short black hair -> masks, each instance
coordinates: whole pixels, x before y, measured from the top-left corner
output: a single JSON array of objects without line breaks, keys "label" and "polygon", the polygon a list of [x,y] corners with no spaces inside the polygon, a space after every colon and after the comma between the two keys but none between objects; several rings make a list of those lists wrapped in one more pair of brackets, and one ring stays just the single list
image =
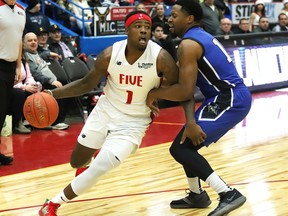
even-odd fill
[{"label": "short black hair", "polygon": [[178,0],[174,3],[181,6],[182,6],[182,10],[186,11],[189,15],[193,15],[196,22],[201,20],[203,15],[203,11],[199,3],[194,0]]},{"label": "short black hair", "polygon": [[150,15],[144,11],[138,10],[134,10],[130,12],[126,15],[125,20],[125,24],[129,17],[130,17],[135,14],[140,14],[141,13],[146,15],[150,17]]},{"label": "short black hair", "polygon": [[156,22],[152,24],[151,31],[154,32],[157,27],[161,27],[164,31],[164,24],[160,22]]}]

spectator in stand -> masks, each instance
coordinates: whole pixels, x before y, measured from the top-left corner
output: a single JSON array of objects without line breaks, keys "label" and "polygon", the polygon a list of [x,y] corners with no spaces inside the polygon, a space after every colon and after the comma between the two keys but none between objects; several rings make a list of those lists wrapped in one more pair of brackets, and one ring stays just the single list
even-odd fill
[{"label": "spectator in stand", "polygon": [[[82,20],[76,20],[78,28],[82,30],[83,29],[83,25],[82,18],[85,22],[84,21],[85,35],[87,36],[91,36],[92,34],[91,28],[90,26],[92,22],[93,16],[92,11],[89,9],[90,7],[87,2],[87,0],[72,0],[72,2],[76,4],[76,5],[72,4],[72,10],[75,15]],[[84,16],[82,16],[82,12],[84,9]],[[77,4],[79,6],[76,6]]]},{"label": "spectator in stand", "polygon": [[166,5],[173,6],[175,4],[176,0],[163,0],[163,3]]},{"label": "spectator in stand", "polygon": [[215,0],[214,3],[214,4],[217,8],[221,10],[224,15],[229,16],[231,13],[230,8],[228,4],[227,0]]},{"label": "spectator in stand", "polygon": [[234,34],[232,30],[231,32],[232,22],[229,18],[222,18],[220,22],[220,25],[216,35],[229,35]]},{"label": "spectator in stand", "polygon": [[288,0],[283,0],[283,7],[281,13],[285,13],[288,17]]},{"label": "spectator in stand", "polygon": [[73,11],[72,4],[67,0],[58,0],[57,3],[61,8],[56,8],[56,15],[57,19],[62,20],[64,26],[77,32],[78,33],[80,33],[80,30],[77,25],[76,18],[65,11],[66,10],[72,13],[73,13]]},{"label": "spectator in stand", "polygon": [[41,12],[41,4],[39,0],[31,0],[27,1],[26,16],[26,22],[24,32],[25,35],[28,32],[34,32],[34,33],[38,30],[39,26],[41,26],[46,29],[48,29],[50,25],[50,23],[49,19],[46,15]]},{"label": "spectator in stand", "polygon": [[49,29],[50,34],[49,49],[53,52],[61,56],[61,60],[60,58],[59,61],[61,64],[63,60],[67,58],[72,58],[76,56],[77,54],[77,52],[74,46],[69,42],[66,43],[62,41],[62,36],[61,29],[58,25],[54,24],[55,25],[51,25]]},{"label": "spectator in stand", "polygon": [[[53,73],[49,68],[48,65],[45,60],[41,58],[37,51],[38,46],[38,42],[37,37],[34,33],[30,32],[31,33],[27,33],[24,37],[24,41],[25,57],[26,58],[30,68],[31,73],[36,81],[40,82],[46,90],[47,89],[53,89],[58,88],[62,86],[62,83],[58,81],[56,77]],[[59,107],[59,113],[58,117],[51,127],[51,129],[59,130],[63,130],[68,128],[70,126],[64,123],[64,122],[66,115],[64,100],[57,100]]]},{"label": "spectator in stand", "polygon": [[56,60],[58,61],[62,59],[62,56],[57,53],[53,52],[49,49],[49,45],[47,42],[47,41],[49,37],[49,32],[42,27],[40,26],[38,30],[36,32],[37,37],[38,41],[38,48],[37,50],[41,58],[48,62],[52,60]]},{"label": "spectator in stand", "polygon": [[251,31],[249,29],[249,19],[245,18],[241,18],[239,22],[238,27],[234,32],[236,34],[242,34],[251,33]]},{"label": "spectator in stand", "polygon": [[259,21],[260,17],[265,16],[266,16],[266,11],[265,6],[262,0],[257,0],[255,3],[254,12],[251,13],[249,20],[249,31],[252,32],[254,28],[255,28],[259,25]]},{"label": "spectator in stand", "polygon": [[101,7],[102,6],[101,1],[102,0],[89,0],[88,3],[89,6],[93,8],[94,7]]},{"label": "spectator in stand", "polygon": [[101,4],[103,7],[119,7],[120,6],[117,0],[103,0]]},{"label": "spectator in stand", "polygon": [[134,4],[134,0],[120,0],[118,1],[120,6],[133,6]]},{"label": "spectator in stand", "polygon": [[[260,17],[259,21],[259,25],[253,30],[253,33],[266,33],[271,32],[271,29],[269,27],[269,19],[266,17]],[[257,45],[268,44],[273,43],[273,38],[270,36],[260,37],[260,36],[254,39],[254,44]]]},{"label": "spectator in stand", "polygon": [[162,0],[141,0],[141,4],[142,3],[145,5],[154,5],[158,3],[162,2]]},{"label": "spectator in stand", "polygon": [[31,130],[30,129],[25,127],[23,121],[22,115],[23,111],[23,107],[25,102],[25,92],[22,90],[18,88],[13,88],[11,100],[10,98],[10,105],[7,114],[12,116],[12,133],[17,134],[30,134],[31,132]]},{"label": "spectator in stand", "polygon": [[147,12],[147,10],[144,4],[143,3],[139,3],[135,6],[135,10],[138,11],[138,10],[142,11]]},{"label": "spectator in stand", "polygon": [[214,1],[215,0],[204,0],[200,5],[203,11],[203,16],[201,21],[203,26],[204,30],[212,35],[216,35],[217,33],[217,31],[220,25],[220,21],[224,16],[222,11],[215,6]]},{"label": "spectator in stand", "polygon": [[280,13],[278,16],[278,23],[277,25],[273,27],[272,32],[277,32],[288,31],[288,25],[287,27],[288,19],[288,18],[286,14],[284,13]]},{"label": "spectator in stand", "polygon": [[152,18],[152,24],[157,23],[161,23],[163,24],[163,28],[164,32],[163,37],[164,39],[167,38],[167,37],[170,33],[169,28],[170,28],[168,23],[168,19],[169,18],[165,17],[165,8],[163,3],[159,3],[158,5],[157,3],[156,10],[156,16]]},{"label": "spectator in stand", "polygon": [[163,23],[155,22],[157,23],[153,23],[151,29],[151,35],[152,33],[151,40],[153,41],[159,45],[164,49],[169,52],[169,53],[173,58],[176,62],[177,56],[177,52],[175,44],[171,36],[170,36],[171,34],[167,35],[169,36],[165,38],[164,35],[164,30]]},{"label": "spectator in stand", "polygon": [[29,65],[26,60],[24,54],[22,57],[20,81],[16,84],[14,85],[12,101],[11,105],[12,117],[12,121],[13,133],[22,134],[27,134],[32,133],[30,129],[25,127],[23,123],[23,118],[22,114],[23,106],[24,103],[26,98],[33,93],[39,92],[42,88],[42,87],[41,83],[35,81],[30,71]]},{"label": "spectator in stand", "polygon": [[253,31],[253,33],[271,32],[271,30],[269,24],[269,19],[266,17],[262,16],[262,18],[261,16],[259,20],[259,24]]}]

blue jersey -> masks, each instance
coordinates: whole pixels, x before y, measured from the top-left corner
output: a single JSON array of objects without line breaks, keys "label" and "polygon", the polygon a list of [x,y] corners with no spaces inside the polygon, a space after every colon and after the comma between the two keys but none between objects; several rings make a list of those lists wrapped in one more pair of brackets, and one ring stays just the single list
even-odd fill
[{"label": "blue jersey", "polygon": [[237,86],[239,84],[243,85],[243,80],[239,75],[234,64],[222,45],[218,40],[208,33],[203,30],[202,28],[197,26],[189,29],[184,35],[183,39],[191,39],[195,41],[201,45],[203,49],[203,55],[198,61],[198,76],[196,85],[197,85],[205,97],[212,97],[230,89]]}]

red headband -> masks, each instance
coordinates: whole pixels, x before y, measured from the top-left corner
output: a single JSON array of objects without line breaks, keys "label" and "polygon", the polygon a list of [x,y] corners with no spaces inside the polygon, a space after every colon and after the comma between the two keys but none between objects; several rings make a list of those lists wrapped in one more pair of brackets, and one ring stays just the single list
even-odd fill
[{"label": "red headband", "polygon": [[145,20],[149,22],[151,26],[152,23],[151,18],[147,15],[142,13],[138,13],[136,14],[135,14],[129,17],[126,22],[125,25],[126,29],[127,28],[134,22],[138,20]]}]

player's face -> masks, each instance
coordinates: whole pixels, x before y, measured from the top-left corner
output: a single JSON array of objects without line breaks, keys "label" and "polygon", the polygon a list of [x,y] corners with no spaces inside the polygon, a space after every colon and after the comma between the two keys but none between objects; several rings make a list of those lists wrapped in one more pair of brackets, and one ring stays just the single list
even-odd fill
[{"label": "player's face", "polygon": [[129,26],[127,30],[128,38],[129,43],[137,49],[141,51],[144,51],[151,36],[151,26],[149,22],[145,20],[137,20]]},{"label": "player's face", "polygon": [[176,4],[176,5],[173,6],[171,11],[171,15],[168,20],[169,26],[170,26],[170,30],[171,32],[176,34],[177,36],[182,37],[185,33],[187,29],[187,21],[188,15],[184,13],[181,9],[182,6]]}]

